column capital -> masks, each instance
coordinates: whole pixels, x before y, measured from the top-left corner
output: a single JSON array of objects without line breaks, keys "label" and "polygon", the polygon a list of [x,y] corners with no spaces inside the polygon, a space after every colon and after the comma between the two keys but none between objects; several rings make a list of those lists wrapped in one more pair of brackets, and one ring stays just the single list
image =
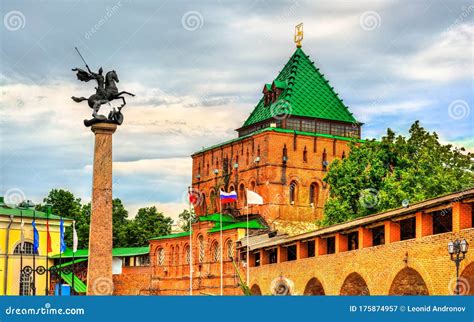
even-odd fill
[{"label": "column capital", "polygon": [[112,134],[116,131],[117,127],[117,124],[102,122],[104,123],[97,123],[91,126],[91,131],[95,134]]}]

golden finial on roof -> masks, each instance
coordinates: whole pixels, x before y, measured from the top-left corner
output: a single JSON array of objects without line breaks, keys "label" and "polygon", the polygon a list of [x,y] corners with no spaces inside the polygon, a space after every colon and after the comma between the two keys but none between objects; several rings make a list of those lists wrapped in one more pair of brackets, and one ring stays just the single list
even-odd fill
[{"label": "golden finial on roof", "polygon": [[297,25],[296,24],[295,29],[294,42],[296,43],[296,47],[299,48],[301,47],[301,42],[303,39],[303,23],[301,23]]}]

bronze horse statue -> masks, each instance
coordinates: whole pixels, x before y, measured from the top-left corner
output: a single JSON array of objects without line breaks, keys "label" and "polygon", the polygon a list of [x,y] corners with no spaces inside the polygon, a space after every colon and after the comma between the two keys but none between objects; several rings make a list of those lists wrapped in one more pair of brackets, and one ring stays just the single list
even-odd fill
[{"label": "bronze horse statue", "polygon": [[116,99],[122,99],[122,105],[118,107],[118,112],[114,109],[110,114],[119,113],[126,104],[125,98],[121,95],[126,94],[131,96],[135,96],[134,94],[124,91],[119,92],[116,85],[119,81],[117,74],[114,70],[108,72],[105,77],[105,83],[102,74],[102,68],[100,68],[98,73],[88,72],[78,68],[72,70],[76,71],[79,80],[88,82],[89,80],[94,79],[97,81],[98,85],[96,88],[96,93],[87,98],[83,97],[71,97],[76,102],[81,102],[87,99],[89,107],[93,109],[93,114],[91,115],[95,118],[99,118],[98,112],[102,104],[110,103],[110,102]]}]

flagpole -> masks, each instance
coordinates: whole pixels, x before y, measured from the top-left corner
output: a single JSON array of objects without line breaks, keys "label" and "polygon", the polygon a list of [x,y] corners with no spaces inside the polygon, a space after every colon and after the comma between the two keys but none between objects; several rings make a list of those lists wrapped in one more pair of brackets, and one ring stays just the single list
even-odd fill
[{"label": "flagpole", "polygon": [[188,191],[189,211],[189,231],[190,235],[189,242],[189,265],[190,271],[189,269],[190,276],[189,295],[192,296],[193,292],[193,254],[192,239],[193,235],[192,230],[192,210],[191,193],[191,189],[188,185]]},{"label": "flagpole", "polygon": [[249,269],[250,265],[249,248],[249,213],[248,200],[248,196],[246,196],[246,238],[247,250],[246,254],[247,260],[247,270],[246,274],[247,280],[247,286],[249,286],[249,276],[250,278]]},{"label": "flagpole", "polygon": [[220,222],[220,276],[220,295],[223,296],[223,244],[222,246],[223,239],[222,220],[222,215],[223,217],[222,210],[222,204],[221,195],[219,194]]},{"label": "flagpole", "polygon": [[[50,294],[48,294],[49,286],[49,255],[48,250],[47,248],[46,263],[46,277],[45,294],[46,296]],[[50,208],[48,208],[47,211],[47,224],[49,228],[49,218]]]},{"label": "flagpole", "polygon": [[74,288],[75,272],[74,268],[75,264],[75,254],[73,251],[73,257],[72,255],[73,260],[72,265],[72,289],[70,293],[71,295],[75,295],[73,294],[75,289]]},{"label": "flagpole", "polygon": [[[23,222],[23,210],[21,209],[20,208],[21,225],[20,223],[21,231],[21,237],[20,256],[20,282],[22,285],[23,281],[23,259],[24,245],[24,241]],[[22,291],[20,295],[21,296],[23,296]]]},{"label": "flagpole", "polygon": [[[59,260],[60,266],[62,263],[62,255],[61,234],[61,227],[60,229],[59,247]],[[59,288],[58,293],[60,297],[62,294],[61,276],[59,279],[60,285],[59,283]],[[62,213],[60,213],[60,226],[63,219],[62,218]],[[64,231],[63,233],[63,239],[64,237]],[[64,225],[63,228],[64,230]]]},{"label": "flagpole", "polygon": [[74,242],[74,238],[75,224],[75,220],[73,220],[73,251],[72,256],[73,260],[72,265],[72,288],[71,295],[74,295],[74,290],[75,270],[75,259]]},{"label": "flagpole", "polygon": [[[36,251],[37,250],[33,249],[33,287],[33,295],[36,295]],[[35,227],[36,225],[36,212],[34,208],[33,211],[33,220],[35,223]],[[39,244],[39,231],[38,233],[38,246]]]}]

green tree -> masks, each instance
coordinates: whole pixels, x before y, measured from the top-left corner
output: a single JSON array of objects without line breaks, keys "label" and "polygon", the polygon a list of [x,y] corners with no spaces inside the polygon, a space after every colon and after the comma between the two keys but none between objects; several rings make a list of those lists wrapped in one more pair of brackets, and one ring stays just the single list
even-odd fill
[{"label": "green tree", "polygon": [[[46,204],[51,205],[52,213],[76,221],[76,229],[78,237],[78,248],[88,248],[91,208],[91,203],[81,205],[81,199],[75,197],[73,193],[62,189],[52,189],[47,196],[43,200],[44,204],[37,206],[37,210],[46,211]],[[128,247],[128,241],[126,236],[129,223],[128,217],[128,213],[120,199],[116,198],[113,201],[113,243],[114,247]],[[72,249],[72,225],[65,228],[65,239],[67,247]]]},{"label": "green tree", "polygon": [[196,223],[197,221],[197,219],[195,213],[193,209],[190,211],[186,209],[185,209],[178,215],[179,219],[179,223],[180,227],[183,231],[189,231],[190,229],[190,219],[192,223]]},{"label": "green tree", "polygon": [[342,160],[336,160],[331,164],[327,175],[324,180],[330,185],[330,196],[325,206],[325,215],[321,225],[328,225],[342,222],[355,218],[386,210],[400,207],[405,199],[411,203],[465,189],[474,185],[472,154],[466,152],[464,148],[457,148],[450,145],[441,145],[437,133],[428,133],[417,121],[411,126],[408,138],[396,134],[388,128],[387,133],[380,141],[370,140],[362,143],[352,142],[350,155]]},{"label": "green tree", "polygon": [[[80,198],[76,198],[73,193],[66,190],[60,189],[53,189],[49,192],[48,196],[43,199],[43,204],[39,205],[36,207],[38,210],[46,212],[47,210],[47,205],[50,205],[53,214],[66,218],[76,220],[76,228],[81,225],[85,223],[82,217],[83,211]],[[72,246],[72,228],[67,227],[65,230],[65,239],[67,247]],[[81,240],[78,233],[79,240]]]},{"label": "green tree", "polygon": [[135,218],[129,222],[124,233],[124,238],[126,238],[126,245],[130,247],[146,246],[150,238],[156,237],[168,234],[171,232],[171,225],[173,221],[170,217],[165,217],[163,213],[157,211],[156,207],[147,207],[139,209]]},{"label": "green tree", "polygon": [[119,198],[113,199],[113,214],[112,212],[113,220],[113,247],[128,247],[126,235],[127,231],[127,228],[129,224],[128,215],[128,211],[124,207],[123,203]]}]

